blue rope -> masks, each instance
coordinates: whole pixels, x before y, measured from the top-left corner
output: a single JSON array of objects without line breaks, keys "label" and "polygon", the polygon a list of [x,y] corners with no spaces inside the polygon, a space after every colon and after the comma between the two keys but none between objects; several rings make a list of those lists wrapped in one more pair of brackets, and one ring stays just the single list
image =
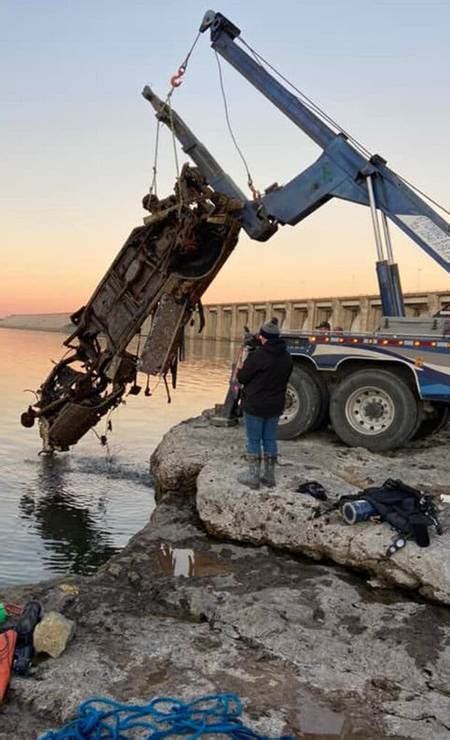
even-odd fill
[{"label": "blue rope", "polygon": [[[41,736],[39,740],[125,740],[136,736],[128,732],[135,730],[147,730],[148,734],[140,736],[144,738],[158,740],[163,738],[183,735],[195,740],[205,734],[217,734],[240,740],[270,740],[267,736],[260,735],[244,724],[240,718],[242,711],[241,699],[234,693],[204,695],[187,703],[171,697],[158,697],[144,705],[129,705],[104,697],[95,697],[81,703],[78,709],[76,719],[57,731],[50,731]],[[289,736],[271,740],[291,740]]]}]

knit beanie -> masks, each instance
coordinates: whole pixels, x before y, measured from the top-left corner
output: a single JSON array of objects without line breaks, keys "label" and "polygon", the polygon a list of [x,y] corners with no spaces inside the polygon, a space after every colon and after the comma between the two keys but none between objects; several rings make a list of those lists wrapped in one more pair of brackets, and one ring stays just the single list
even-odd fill
[{"label": "knit beanie", "polygon": [[278,325],[278,319],[275,317],[269,321],[265,323],[261,326],[260,331],[259,330],[260,335],[269,340],[271,339],[275,339],[279,337],[280,333]]}]

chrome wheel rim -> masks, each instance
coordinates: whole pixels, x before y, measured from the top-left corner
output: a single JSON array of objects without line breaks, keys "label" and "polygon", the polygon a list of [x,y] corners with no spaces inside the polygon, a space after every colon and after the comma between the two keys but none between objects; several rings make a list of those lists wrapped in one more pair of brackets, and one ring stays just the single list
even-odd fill
[{"label": "chrome wheel rim", "polygon": [[281,416],[279,420],[279,425],[287,424],[293,421],[298,414],[300,409],[300,402],[298,394],[292,385],[287,385],[285,407]]},{"label": "chrome wheel rim", "polygon": [[390,395],[380,388],[373,386],[365,386],[357,389],[348,397],[345,407],[345,415],[347,420],[353,429],[364,435],[371,436],[377,435],[386,431],[393,423],[395,416],[395,406],[393,400]]}]

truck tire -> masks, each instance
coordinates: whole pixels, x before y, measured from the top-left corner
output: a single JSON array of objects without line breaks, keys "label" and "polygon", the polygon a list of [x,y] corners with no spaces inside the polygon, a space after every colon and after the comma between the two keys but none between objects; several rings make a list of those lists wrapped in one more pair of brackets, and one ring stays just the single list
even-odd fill
[{"label": "truck tire", "polygon": [[311,430],[317,422],[321,408],[321,395],[319,385],[308,371],[300,366],[294,366],[289,381],[286,394],[286,403],[284,411],[280,418],[278,429],[278,439],[285,440],[292,439]]},{"label": "truck tire", "polygon": [[311,370],[307,369],[318,388],[320,395],[320,408],[316,420],[309,431],[319,431],[326,428],[329,423],[329,406],[330,400],[329,391],[326,383],[323,379],[319,372],[312,369]]},{"label": "truck tire", "polygon": [[424,418],[422,422],[419,426],[412,439],[418,440],[439,432],[446,426],[450,417],[450,408],[447,404],[435,402],[437,403],[433,403],[433,414]]},{"label": "truck tire", "polygon": [[330,408],[330,415],[333,428],[342,441],[351,446],[361,446],[373,451],[388,451],[402,446],[411,438],[416,430],[418,415],[418,404],[412,391],[404,380],[393,373],[382,369],[364,369],[353,372],[342,380],[335,389],[331,397]]}]

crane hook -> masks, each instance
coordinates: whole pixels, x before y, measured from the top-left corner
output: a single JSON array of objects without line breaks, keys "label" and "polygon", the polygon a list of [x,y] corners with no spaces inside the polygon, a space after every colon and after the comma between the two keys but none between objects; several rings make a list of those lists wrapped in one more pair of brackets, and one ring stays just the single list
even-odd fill
[{"label": "crane hook", "polygon": [[170,79],[170,83],[172,88],[175,88],[181,85],[182,81],[183,81],[182,78],[186,70],[186,64],[185,66],[184,64],[179,67],[177,71]]}]

